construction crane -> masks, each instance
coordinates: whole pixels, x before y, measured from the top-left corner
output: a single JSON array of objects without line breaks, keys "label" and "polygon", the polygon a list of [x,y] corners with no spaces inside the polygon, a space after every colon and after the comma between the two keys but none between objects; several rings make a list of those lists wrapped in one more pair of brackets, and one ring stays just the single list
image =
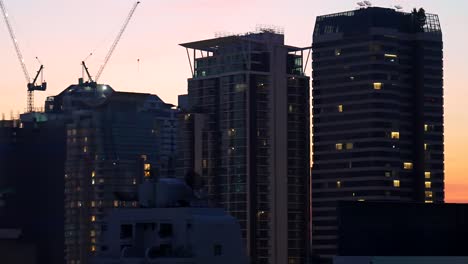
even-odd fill
[{"label": "construction crane", "polygon": [[[132,8],[127,17],[122,27],[112,45],[105,58],[104,62],[101,66],[97,74],[96,75],[95,82],[99,82],[98,81],[114,52],[118,44],[122,37],[122,36],[126,29],[137,8],[141,1],[137,1]],[[87,70],[86,66],[83,60],[82,64],[84,68],[87,71]],[[92,80],[90,74],[89,76],[89,72],[87,72],[87,74],[90,81]]]},{"label": "construction crane", "polygon": [[27,82],[27,93],[28,91],[27,100],[27,112],[34,112],[34,91],[45,91],[47,87],[47,83],[43,82],[39,85],[35,85],[40,75],[42,76],[44,68],[45,67],[41,64],[39,69],[35,77],[32,81],[26,66],[24,60],[23,56],[19,47],[19,45],[9,19],[7,11],[5,6],[3,0],[0,0],[0,6],[6,24],[17,55],[19,61],[23,71],[23,73]]}]

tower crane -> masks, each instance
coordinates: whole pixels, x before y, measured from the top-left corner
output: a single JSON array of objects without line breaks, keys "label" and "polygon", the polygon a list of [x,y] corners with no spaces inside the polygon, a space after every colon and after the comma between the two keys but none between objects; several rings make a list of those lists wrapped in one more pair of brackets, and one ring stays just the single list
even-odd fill
[{"label": "tower crane", "polygon": [[[114,52],[116,48],[122,37],[122,36],[126,29],[138,6],[140,3],[140,1],[137,1],[133,6],[128,15],[124,23],[117,36],[112,45],[105,58],[104,62],[101,66],[96,76],[94,81],[97,82],[100,78],[103,72]],[[88,77],[89,77],[90,81],[92,81],[91,77],[83,60],[82,64],[87,73]]]},{"label": "tower crane", "polygon": [[47,83],[43,82],[39,85],[35,85],[40,75],[42,76],[44,68],[45,67],[41,64],[39,69],[36,74],[35,78],[31,80],[29,73],[25,64],[23,56],[19,47],[19,45],[12,27],[10,22],[6,8],[4,4],[3,0],[0,0],[0,6],[6,24],[17,55],[19,61],[23,71],[24,76],[27,82],[27,93],[28,91],[27,100],[27,112],[34,112],[34,91],[45,91],[47,87]]}]

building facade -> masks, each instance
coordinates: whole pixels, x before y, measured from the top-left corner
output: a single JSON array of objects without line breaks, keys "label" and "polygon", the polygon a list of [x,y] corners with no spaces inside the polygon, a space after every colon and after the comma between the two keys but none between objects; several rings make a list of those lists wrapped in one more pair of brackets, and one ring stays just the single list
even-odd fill
[{"label": "building facade", "polygon": [[284,45],[284,35],[265,28],[257,33],[223,37],[184,44],[180,45],[193,51],[192,77],[188,81],[188,100],[186,112],[181,118],[180,157],[177,176],[188,178],[198,193],[209,198],[214,205],[224,207],[231,215],[238,219],[251,263],[306,263],[308,253],[309,179],[310,150],[309,135],[309,78],[304,75],[303,49]]},{"label": "building facade", "polygon": [[177,110],[171,105],[166,104],[156,95],[135,93],[117,92],[107,85],[80,82],[80,84],[71,86],[55,97],[49,97],[45,105],[48,116],[62,116],[66,121],[66,154],[64,178],[65,182],[65,259],[67,264],[89,264],[89,258],[100,251],[99,239],[103,226],[103,216],[114,208],[138,207],[137,192],[137,185],[141,177],[152,178],[174,176],[175,135]]},{"label": "building facade", "polygon": [[338,201],[365,201],[370,200],[444,203],[443,78],[442,33],[437,15],[427,14],[422,10],[406,13],[386,8],[370,7],[341,13],[317,17],[313,39],[313,150],[314,154],[312,176],[312,248],[315,256],[329,260],[336,254],[337,230],[336,206]]}]

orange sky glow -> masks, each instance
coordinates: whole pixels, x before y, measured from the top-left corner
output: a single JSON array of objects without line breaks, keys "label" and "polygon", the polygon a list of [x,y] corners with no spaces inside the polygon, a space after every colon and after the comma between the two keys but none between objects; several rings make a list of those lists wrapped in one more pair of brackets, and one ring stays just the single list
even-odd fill
[{"label": "orange sky glow", "polygon": [[[256,25],[263,24],[284,27],[287,44],[298,46],[310,46],[316,15],[352,10],[356,7],[355,1],[331,0],[326,1],[310,0],[164,0],[143,0],[114,54],[100,81],[120,91],[147,92],[157,94],[166,102],[177,104],[177,95],[186,93],[186,80],[191,73],[185,50],[177,44],[191,41],[212,38],[216,32],[242,33],[255,30]],[[37,55],[45,65],[45,78],[49,86],[47,92],[37,92],[35,98],[36,106],[42,106],[46,96],[56,95],[81,77],[81,61],[91,53],[95,54],[86,61],[92,74],[96,74],[134,1],[130,0],[4,0],[6,5],[29,71],[32,76],[39,66],[35,59]],[[385,7],[400,4],[406,12],[415,7],[424,7],[427,12],[439,14],[444,37],[445,141],[446,202],[468,202],[468,135],[468,111],[463,108],[468,97],[466,85],[468,81],[468,53],[465,46],[468,41],[468,35],[465,27],[468,23],[468,1],[450,0],[373,0],[374,5]],[[6,119],[13,115],[26,109],[26,84],[3,19],[0,23],[0,77],[0,114],[4,112]]]}]

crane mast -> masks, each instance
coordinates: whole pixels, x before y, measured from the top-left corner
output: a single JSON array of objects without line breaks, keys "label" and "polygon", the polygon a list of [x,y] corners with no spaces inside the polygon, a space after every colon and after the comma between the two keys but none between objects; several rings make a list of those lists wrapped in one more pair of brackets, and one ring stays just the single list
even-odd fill
[{"label": "crane mast", "polygon": [[118,44],[122,37],[122,36],[126,29],[138,6],[140,3],[140,1],[137,1],[132,8],[125,21],[123,25],[106,56],[104,62],[101,66],[96,76],[95,80],[96,82],[98,81],[114,52]]},{"label": "crane mast", "polygon": [[33,81],[31,83],[31,78],[25,64],[24,59],[22,54],[12,26],[10,22],[6,8],[4,4],[3,0],[0,0],[0,7],[12,41],[16,52],[17,57],[19,61],[25,78],[27,83],[28,92],[27,99],[27,112],[34,112],[34,90],[45,91],[46,89],[47,85],[44,81],[41,85],[36,85],[36,82],[39,76],[43,71],[44,67],[45,66],[41,65]]}]

